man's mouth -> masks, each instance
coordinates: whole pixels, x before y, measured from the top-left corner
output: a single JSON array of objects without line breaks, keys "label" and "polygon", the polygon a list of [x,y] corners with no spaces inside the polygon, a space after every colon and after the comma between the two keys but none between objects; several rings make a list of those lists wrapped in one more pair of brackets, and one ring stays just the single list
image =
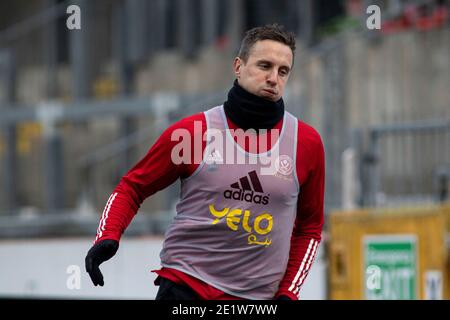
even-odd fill
[{"label": "man's mouth", "polygon": [[276,95],[276,91],[271,89],[263,89],[263,91],[270,94],[271,95]]}]

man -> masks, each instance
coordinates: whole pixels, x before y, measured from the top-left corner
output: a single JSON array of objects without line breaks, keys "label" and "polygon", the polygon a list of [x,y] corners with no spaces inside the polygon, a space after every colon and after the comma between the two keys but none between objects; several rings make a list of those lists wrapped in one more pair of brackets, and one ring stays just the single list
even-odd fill
[{"label": "man", "polygon": [[[167,231],[160,256],[162,268],[154,271],[159,275],[154,283],[160,286],[156,299],[296,299],[314,260],[321,238],[323,222],[324,168],[324,151],[320,136],[314,129],[285,111],[282,96],[292,68],[295,48],[295,37],[277,25],[269,25],[248,30],[233,65],[236,79],[224,105],[184,118],[170,127],[162,134],[143,159],[123,177],[108,200],[101,218],[96,238],[86,257],[86,269],[95,285],[103,285],[103,278],[98,266],[113,256],[117,251],[120,238],[145,199],[181,178],[181,198],[176,208],[177,214]],[[189,132],[189,144],[194,150],[180,149],[180,135]],[[242,131],[251,132],[242,137]]]}]

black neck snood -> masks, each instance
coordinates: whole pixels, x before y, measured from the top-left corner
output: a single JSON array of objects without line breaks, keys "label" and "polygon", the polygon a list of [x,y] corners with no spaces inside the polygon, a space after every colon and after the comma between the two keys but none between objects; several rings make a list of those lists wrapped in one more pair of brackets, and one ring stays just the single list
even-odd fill
[{"label": "black neck snood", "polygon": [[240,86],[235,79],[234,85],[228,93],[228,100],[224,104],[224,110],[227,117],[235,124],[239,127],[245,130],[251,128],[256,130],[263,129],[270,129],[274,127],[284,115],[284,103],[282,98],[275,102],[263,98],[255,95],[247,91]]}]

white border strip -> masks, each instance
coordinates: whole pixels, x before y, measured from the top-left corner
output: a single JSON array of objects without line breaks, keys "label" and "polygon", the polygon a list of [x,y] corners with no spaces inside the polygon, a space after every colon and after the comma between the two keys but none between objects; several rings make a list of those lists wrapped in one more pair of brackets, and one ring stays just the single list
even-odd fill
[{"label": "white border strip", "polygon": [[294,289],[298,279],[300,276],[304,267],[305,263],[308,259],[308,258],[311,248],[314,244],[315,239],[311,239],[309,243],[307,251],[299,268],[297,273],[288,290],[288,291],[292,291]]},{"label": "white border strip", "polygon": [[105,206],[104,210],[102,214],[102,218],[100,219],[99,226],[97,230],[97,235],[95,240],[93,241],[95,242],[100,238],[101,238],[105,229],[106,221],[108,217],[111,206],[118,193],[117,192],[113,194],[112,193],[108,200]]},{"label": "white border strip", "polygon": [[314,261],[319,243],[316,241],[314,245],[313,251],[310,257],[306,267],[297,285],[296,284],[296,288],[293,292],[294,294],[298,294],[301,286],[302,285],[305,278],[308,274],[313,261]]}]

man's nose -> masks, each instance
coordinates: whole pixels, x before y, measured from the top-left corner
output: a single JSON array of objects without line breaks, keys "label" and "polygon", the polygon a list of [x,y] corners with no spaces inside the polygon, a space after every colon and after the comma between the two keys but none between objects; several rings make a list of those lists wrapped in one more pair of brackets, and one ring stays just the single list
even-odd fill
[{"label": "man's nose", "polygon": [[271,85],[273,86],[276,85],[277,81],[277,71],[274,69],[272,69],[267,76],[267,82]]}]

